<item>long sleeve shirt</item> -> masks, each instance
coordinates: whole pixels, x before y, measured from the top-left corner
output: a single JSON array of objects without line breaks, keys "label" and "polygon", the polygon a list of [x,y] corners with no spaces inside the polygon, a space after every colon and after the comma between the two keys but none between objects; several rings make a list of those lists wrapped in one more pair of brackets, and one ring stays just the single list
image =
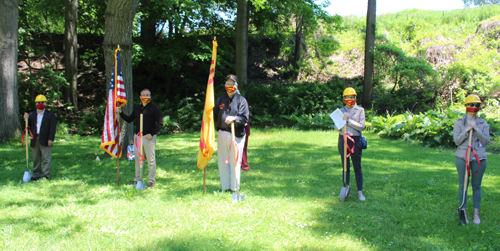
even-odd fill
[{"label": "long sleeve shirt", "polygon": [[[364,108],[361,107],[356,104],[355,104],[352,109],[348,112],[350,117],[347,123],[347,132],[349,136],[360,136],[360,131],[363,131],[365,128],[365,113]],[[344,112],[348,111],[347,107],[343,107],[340,111]],[[343,135],[344,134],[344,130],[340,130],[338,134]],[[339,130],[339,129],[335,127],[335,130]],[[345,111],[344,108],[346,109]]]},{"label": "long sleeve shirt", "polygon": [[132,112],[129,116],[123,113],[124,112],[120,113],[120,117],[129,123],[135,121],[135,133],[138,133],[140,130],[140,114],[143,113],[143,135],[151,134],[153,136],[158,134],[163,124],[162,112],[158,106],[152,103],[148,103],[145,107],[142,104],[135,106]]},{"label": "long sleeve shirt", "polygon": [[225,123],[226,116],[235,116],[236,118],[234,123],[235,129],[235,137],[243,137],[245,134],[245,126],[248,121],[249,115],[248,103],[244,97],[237,93],[231,98],[226,94],[219,97],[215,103],[214,112],[214,119],[216,123],[216,130],[222,130],[226,131],[231,132],[231,125]]},{"label": "long sleeve shirt", "polygon": [[[472,147],[475,151],[478,156],[479,160],[487,159],[485,146],[489,144],[490,142],[489,126],[485,120],[478,117],[476,120],[477,127],[479,128],[479,132],[473,129],[472,143]],[[466,152],[468,148],[468,142],[469,132],[465,131],[468,125],[467,117],[463,117],[458,119],[455,121],[453,134],[455,143],[458,146],[455,155],[457,157],[465,160]],[[476,158],[471,154],[471,160]]]}]

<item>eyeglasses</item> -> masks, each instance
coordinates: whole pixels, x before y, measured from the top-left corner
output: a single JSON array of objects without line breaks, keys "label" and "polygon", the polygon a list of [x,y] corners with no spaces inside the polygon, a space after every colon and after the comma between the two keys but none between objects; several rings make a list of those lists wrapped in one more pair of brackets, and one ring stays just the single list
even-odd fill
[{"label": "eyeglasses", "polygon": [[225,86],[228,87],[236,86],[236,84],[233,80],[229,80],[225,82]]},{"label": "eyeglasses", "polygon": [[481,104],[479,103],[470,103],[466,104],[467,107],[471,107],[480,108]]}]

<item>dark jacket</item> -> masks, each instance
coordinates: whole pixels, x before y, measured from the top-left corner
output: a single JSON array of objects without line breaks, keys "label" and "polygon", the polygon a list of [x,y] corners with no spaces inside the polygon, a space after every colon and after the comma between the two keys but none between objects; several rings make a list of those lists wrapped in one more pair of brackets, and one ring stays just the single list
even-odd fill
[{"label": "dark jacket", "polygon": [[226,131],[231,132],[231,125],[225,123],[226,116],[237,116],[234,124],[235,128],[235,137],[243,137],[245,134],[245,126],[248,121],[249,116],[249,112],[248,105],[246,99],[242,96],[237,93],[231,98],[226,94],[219,97],[215,103],[214,112],[214,119],[216,123],[216,130],[222,130]]},{"label": "dark jacket", "polygon": [[[39,137],[40,145],[44,146],[48,146],[48,140],[54,141],[56,130],[56,117],[54,113],[49,111],[45,109],[40,128],[40,132],[38,136]],[[28,125],[33,136],[33,139],[31,139],[30,146],[34,148],[37,135],[37,110],[30,113],[28,119]]]},{"label": "dark jacket", "polygon": [[120,113],[120,117],[124,119],[127,122],[133,122],[135,119],[135,133],[137,134],[140,130],[140,114],[143,113],[143,135],[151,134],[153,136],[158,134],[163,124],[162,113],[159,107],[153,103],[149,103],[144,107],[142,104],[135,106],[130,116],[123,113],[124,112]]}]

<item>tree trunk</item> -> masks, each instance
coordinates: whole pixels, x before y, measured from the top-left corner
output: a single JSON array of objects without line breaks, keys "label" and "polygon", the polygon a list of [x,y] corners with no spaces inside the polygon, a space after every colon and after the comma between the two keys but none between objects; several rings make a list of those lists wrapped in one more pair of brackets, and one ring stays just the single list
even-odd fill
[{"label": "tree trunk", "polygon": [[376,10],[376,0],[368,0],[368,5],[366,27],[365,50],[365,62],[364,75],[363,96],[362,105],[365,109],[369,109],[372,107],[373,89],[373,82],[374,62],[374,58],[373,54],[375,38]]},{"label": "tree trunk", "polygon": [[0,144],[11,138],[15,133],[19,133],[20,125],[18,95],[17,70],[17,62],[18,56],[17,52],[18,48],[18,14],[19,0],[4,0],[0,2],[0,108]]},{"label": "tree trunk", "polygon": [[[154,45],[156,38],[156,21],[152,18],[150,14],[146,14],[141,16],[141,43],[149,46]],[[141,5],[143,9],[148,9],[151,4],[151,0],[141,0]]]},{"label": "tree trunk", "polygon": [[171,17],[168,21],[168,38],[171,39],[172,39],[174,27],[173,24],[173,17]]},{"label": "tree trunk", "polygon": [[[105,35],[103,44],[106,70],[106,92],[109,88],[114,64],[114,52],[118,45],[121,47],[121,65],[127,98],[127,105],[121,109],[127,114],[130,114],[133,109],[133,87],[132,64],[132,48],[133,44],[132,37],[132,32],[133,22],[136,12],[139,0],[108,0],[108,2],[105,17]],[[133,128],[133,124],[127,124],[123,144],[125,146],[133,143],[133,137],[134,133]],[[124,124],[124,121],[120,119],[120,124]]]},{"label": "tree trunk", "polygon": [[236,75],[238,79],[238,85],[241,86],[241,85],[246,86],[247,81],[248,51],[248,27],[249,9],[248,4],[246,0],[237,0],[237,13],[236,36]]},{"label": "tree trunk", "polygon": [[65,54],[65,73],[66,79],[70,85],[70,92],[71,100],[73,104],[75,111],[78,111],[78,99],[77,76],[78,71],[77,30],[78,8],[78,0],[65,0],[65,32],[64,36]]},{"label": "tree trunk", "polygon": [[294,74],[294,82],[298,79],[300,67],[300,63],[302,58],[302,46],[303,30],[302,32],[303,26],[303,19],[302,15],[300,16],[296,16],[296,25],[295,44],[295,48],[293,65],[296,72]]}]

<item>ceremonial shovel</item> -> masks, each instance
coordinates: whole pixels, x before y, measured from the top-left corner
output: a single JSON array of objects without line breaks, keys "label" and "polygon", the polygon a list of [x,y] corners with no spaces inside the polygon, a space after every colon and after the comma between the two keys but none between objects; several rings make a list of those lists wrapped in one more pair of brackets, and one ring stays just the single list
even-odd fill
[{"label": "ceremonial shovel", "polygon": [[140,131],[139,135],[140,139],[139,147],[140,147],[139,153],[140,171],[140,179],[138,182],[137,180],[136,189],[140,190],[139,189],[143,190],[145,186],[145,183],[142,177],[143,175],[143,159],[142,161],[143,151],[142,143],[143,137],[143,115],[141,112],[140,117]]},{"label": "ceremonial shovel", "polygon": [[462,210],[466,200],[467,189],[468,185],[468,172],[467,167],[470,160],[471,148],[473,130],[471,128],[469,135],[468,147],[466,157],[466,165],[464,179],[463,201],[459,208],[457,209],[458,211],[461,226],[462,225],[466,225],[466,216],[464,210]]},{"label": "ceremonial shovel", "polygon": [[28,183],[31,179],[32,175],[32,171],[29,167],[29,163],[28,146],[28,137],[29,133],[28,126],[28,119],[25,119],[25,123],[26,133],[25,131],[26,139],[25,137],[26,145],[26,166],[28,170],[29,171],[25,171],[23,177],[23,181],[24,183]]},{"label": "ceremonial shovel", "polygon": [[[232,171],[236,178],[236,171],[239,152],[239,149],[235,140],[234,123],[232,120],[231,125],[231,134],[232,140],[229,147],[229,160]],[[237,188],[236,191],[236,195],[232,195],[232,201],[235,202],[244,201],[246,196],[239,193],[239,188]],[[241,181],[241,176],[240,175],[240,179]]]},{"label": "ceremonial shovel", "polygon": [[339,196],[340,200],[345,201],[347,200],[350,193],[351,189],[347,183],[346,177],[347,169],[347,139],[346,135],[347,131],[347,125],[348,124],[344,125],[344,137],[343,135],[344,142],[344,154],[343,156],[344,160],[343,171],[344,169],[343,176],[343,181],[344,185],[341,189],[340,194]]}]

